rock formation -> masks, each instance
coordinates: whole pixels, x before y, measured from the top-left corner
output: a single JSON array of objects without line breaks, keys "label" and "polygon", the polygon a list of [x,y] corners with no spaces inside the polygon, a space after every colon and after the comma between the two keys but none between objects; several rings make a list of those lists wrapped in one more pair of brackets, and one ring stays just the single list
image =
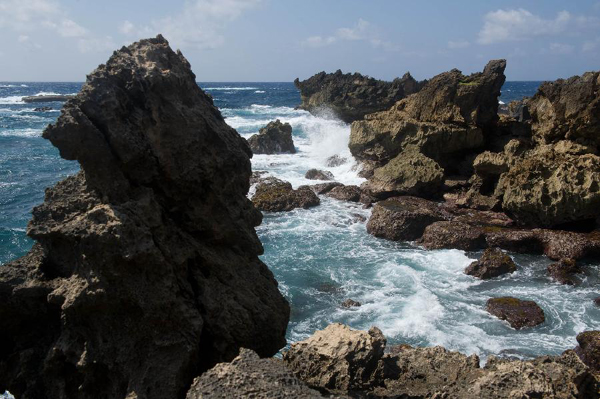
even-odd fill
[{"label": "rock formation", "polygon": [[575,348],[575,351],[582,361],[596,373],[600,374],[600,331],[585,331],[585,332],[578,334],[576,338],[579,346]]},{"label": "rock formation", "polygon": [[492,298],[488,300],[486,305],[487,311],[502,320],[506,320],[512,327],[518,330],[527,327],[534,327],[544,322],[545,318],[543,310],[533,301],[526,301],[511,297],[502,297],[500,298]]},{"label": "rock formation", "polygon": [[361,190],[358,186],[352,185],[346,186],[339,186],[335,187],[325,194],[330,197],[338,200],[354,202],[359,202],[361,198]]},{"label": "rock formation", "polygon": [[254,229],[261,221],[261,215],[248,199],[251,151],[245,141],[225,121],[208,96],[199,88],[189,64],[180,52],[173,52],[165,39],[160,36],[117,50],[106,63],[90,74],[80,93],[66,104],[57,122],[46,129],[43,136],[57,146],[62,157],[80,162],[82,171],[47,190],[44,203],[34,209],[27,235],[38,241],[27,255],[0,268],[0,391],[7,389],[20,398],[183,398],[194,377],[218,362],[233,360],[241,347],[251,348],[262,356],[271,356],[284,346],[289,308],[268,268],[257,257],[264,251]]},{"label": "rock formation", "polygon": [[473,276],[482,279],[489,279],[503,275],[504,274],[516,272],[516,265],[510,256],[497,248],[487,248],[484,252],[480,259],[470,264],[465,270],[465,274]]},{"label": "rock formation", "polygon": [[292,137],[292,126],[288,123],[281,123],[279,119],[275,121],[269,122],[266,126],[260,129],[258,134],[251,136],[248,140],[250,148],[254,154],[261,154],[296,153]]},{"label": "rock formation", "polygon": [[304,81],[295,80],[294,83],[300,91],[302,103],[298,108],[306,110],[317,115],[331,111],[339,118],[348,123],[361,119],[367,114],[387,110],[396,102],[417,91],[422,87],[422,83],[417,82],[408,72],[401,78],[397,78],[391,82],[380,81],[357,73],[353,74],[344,74],[339,70],[331,74],[321,72]]},{"label": "rock formation", "polygon": [[548,273],[553,280],[561,284],[571,285],[575,285],[574,275],[582,272],[581,268],[577,264],[575,260],[567,258],[559,261],[548,266]]},{"label": "rock formation", "polygon": [[262,211],[276,212],[285,211],[290,211],[296,208],[303,208],[305,209],[319,205],[320,201],[317,195],[313,192],[311,188],[307,186],[302,186],[295,190],[290,183],[272,177],[265,179],[257,185],[252,201],[257,208]]},{"label": "rock formation", "polygon": [[317,169],[311,169],[306,172],[305,177],[306,179],[313,180],[333,180],[334,178],[333,174],[330,172]]}]

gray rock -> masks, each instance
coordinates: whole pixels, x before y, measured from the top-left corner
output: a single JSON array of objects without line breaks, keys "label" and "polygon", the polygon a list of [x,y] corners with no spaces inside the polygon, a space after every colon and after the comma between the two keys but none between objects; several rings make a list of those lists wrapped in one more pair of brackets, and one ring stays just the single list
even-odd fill
[{"label": "gray rock", "polygon": [[269,122],[266,126],[260,129],[258,134],[251,136],[248,140],[249,146],[254,154],[261,154],[296,153],[292,137],[292,126],[288,123],[281,123],[279,119],[275,121]]},{"label": "gray rock", "polygon": [[306,179],[313,180],[333,180],[334,178],[333,174],[331,173],[332,172],[315,169],[311,169],[306,172],[305,177]]}]

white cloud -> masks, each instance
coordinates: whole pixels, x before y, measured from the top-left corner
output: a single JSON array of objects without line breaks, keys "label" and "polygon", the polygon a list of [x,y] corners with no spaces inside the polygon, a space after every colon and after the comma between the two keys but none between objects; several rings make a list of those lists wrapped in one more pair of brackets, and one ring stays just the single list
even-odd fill
[{"label": "white cloud", "polygon": [[133,32],[135,28],[134,24],[127,20],[122,23],[123,24],[119,27],[119,31],[124,34],[129,34]]},{"label": "white cloud", "polygon": [[367,33],[370,26],[369,22],[362,19],[359,19],[355,27],[351,28],[339,28],[336,32],[336,37],[342,40],[360,40],[364,39]]},{"label": "white cloud", "polygon": [[367,21],[360,18],[354,26],[350,28],[344,27],[337,29],[333,35],[327,36],[311,36],[301,42],[302,46],[316,48],[332,45],[344,41],[367,41],[373,48],[381,48],[387,51],[397,51],[400,47],[391,42],[380,39],[374,31],[371,24]]},{"label": "white cloud", "polygon": [[113,40],[109,35],[104,37],[91,37],[83,38],[79,39],[77,44],[78,50],[82,53],[107,52],[108,51],[114,50],[117,46]]},{"label": "white cloud", "polygon": [[479,33],[478,42],[481,44],[491,44],[501,42],[522,40],[536,36],[560,34],[565,31],[571,22],[579,18],[574,18],[568,11],[560,11],[554,19],[545,19],[521,8],[522,9],[499,10],[488,13],[484,18],[485,22],[483,28]]},{"label": "white cloud", "polygon": [[178,13],[153,22],[136,30],[132,24],[127,21],[121,27],[121,32],[128,34],[136,34],[140,36],[153,36],[159,33],[163,34],[172,44],[177,47],[203,49],[208,48],[215,48],[221,46],[225,40],[222,33],[226,25],[239,17],[242,13],[255,7],[263,0],[186,0],[182,10]]},{"label": "white cloud", "polygon": [[584,42],[582,46],[582,51],[585,52],[590,52],[594,51],[600,47],[600,38],[597,38],[597,39]]},{"label": "white cloud", "polygon": [[470,46],[470,42],[469,42],[465,40],[460,40],[458,41],[449,41],[448,44],[448,48],[451,49],[457,49],[466,48]]},{"label": "white cloud", "polygon": [[29,36],[25,35],[19,35],[18,40],[19,43],[23,43],[28,41],[29,40]]},{"label": "white cloud", "polygon": [[549,52],[552,54],[563,55],[567,54],[571,54],[574,50],[574,46],[568,44],[558,43],[551,43],[549,47]]}]

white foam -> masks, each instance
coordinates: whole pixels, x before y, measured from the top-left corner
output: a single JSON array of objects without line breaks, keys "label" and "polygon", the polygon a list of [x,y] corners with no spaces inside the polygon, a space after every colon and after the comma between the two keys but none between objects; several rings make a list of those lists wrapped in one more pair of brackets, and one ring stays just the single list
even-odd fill
[{"label": "white foam", "polygon": [[24,104],[23,100],[22,102],[22,97],[24,96],[11,96],[7,97],[1,97],[0,100],[0,105],[17,104]]},{"label": "white foam", "polygon": [[256,90],[255,93],[262,94],[266,92],[261,90]]},{"label": "white foam", "polygon": [[0,136],[7,137],[37,137],[41,136],[42,132],[42,130],[40,129],[36,129],[28,128],[26,129],[16,129],[0,130]]},{"label": "white foam", "polygon": [[502,101],[500,100],[497,102],[501,105],[505,105],[506,104]]}]

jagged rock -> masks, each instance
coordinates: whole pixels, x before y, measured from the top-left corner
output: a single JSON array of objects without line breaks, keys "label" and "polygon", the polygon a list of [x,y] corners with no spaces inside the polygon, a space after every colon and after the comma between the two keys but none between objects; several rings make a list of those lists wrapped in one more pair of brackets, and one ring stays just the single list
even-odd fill
[{"label": "jagged rock", "polygon": [[378,328],[372,327],[368,332],[355,330],[338,323],[327,326],[324,330],[318,331],[312,336],[306,340],[293,344],[288,351],[283,353],[283,359],[287,366],[302,380],[310,386],[322,388],[335,392],[346,392],[353,390],[368,388],[373,383],[374,375],[385,348],[386,339]]},{"label": "jagged rock", "polygon": [[248,349],[242,348],[239,355],[230,363],[220,363],[194,380],[193,384],[187,393],[186,399],[200,399],[205,398],[218,399],[244,398],[269,399],[282,399],[291,398],[311,399],[323,397],[319,392],[309,388],[305,383],[296,378],[292,372],[288,370],[280,359],[272,358],[262,359],[254,352]]},{"label": "jagged rock", "polygon": [[347,299],[341,303],[341,307],[346,308],[356,307],[360,307],[361,305],[361,303],[357,301],[355,301],[351,299]]},{"label": "jagged rock", "polygon": [[526,122],[531,119],[531,115],[528,107],[525,100],[516,100],[509,103],[507,109],[508,107],[508,115],[512,118],[519,122]]},{"label": "jagged rock", "polygon": [[577,265],[575,260],[567,258],[565,259],[561,259],[559,262],[549,265],[547,269],[549,274],[553,279],[561,284],[574,285],[575,283],[573,278],[573,274],[580,273],[583,271]]},{"label": "jagged rock", "polygon": [[461,222],[453,221],[438,221],[426,227],[422,236],[417,242],[428,249],[458,249],[468,251],[474,251],[484,249],[487,247],[485,232],[482,227],[476,226]]},{"label": "jagged rock", "polygon": [[334,155],[326,159],[326,166],[329,167],[335,167],[340,166],[347,163],[348,161],[347,159],[342,157],[338,155]]},{"label": "jagged rock", "polygon": [[264,180],[257,185],[252,201],[258,210],[272,212],[290,211],[296,208],[300,208],[307,209],[319,205],[320,201],[318,197],[310,187],[306,186],[301,186],[294,190],[291,184],[276,178],[271,177]]},{"label": "jagged rock", "polygon": [[422,85],[415,80],[408,72],[400,79],[398,78],[391,82],[380,81],[357,73],[353,74],[344,74],[339,70],[334,73],[328,74],[321,72],[304,81],[295,80],[294,84],[300,91],[302,103],[298,108],[303,109],[318,115],[324,111],[331,110],[339,118],[348,123],[363,118],[366,114],[386,110],[399,100],[419,90]]},{"label": "jagged rock", "polygon": [[263,250],[254,228],[262,218],[248,199],[251,153],[245,141],[226,123],[207,95],[200,89],[185,57],[172,51],[161,35],[154,39],[143,40],[114,52],[109,61],[90,74],[77,97],[66,103],[57,122],[46,129],[43,135],[59,148],[62,157],[80,162],[82,171],[47,190],[44,203],[34,209],[27,234],[38,242],[25,257],[0,267],[0,391],[7,389],[19,398],[176,398],[184,395],[194,377],[217,363],[234,359],[240,347],[250,347],[262,356],[271,356],[284,346],[290,309],[269,269],[257,257]]},{"label": "jagged rock", "polygon": [[343,186],[338,186],[329,191],[326,195],[332,198],[339,200],[354,202],[359,202],[361,198],[362,191],[358,186],[352,185],[345,186],[341,185]]},{"label": "jagged rock", "polygon": [[487,301],[486,307],[488,312],[502,320],[506,320],[512,327],[518,330],[525,327],[534,327],[544,322],[545,318],[543,310],[533,301],[526,301],[511,297],[501,297],[499,298],[492,298]]},{"label": "jagged rock", "polygon": [[345,186],[341,183],[337,182],[325,182],[327,183],[322,183],[314,185],[311,185],[310,188],[317,194],[326,194],[336,187],[338,187]]},{"label": "jagged rock", "polygon": [[516,265],[510,256],[497,248],[487,248],[484,252],[480,259],[470,264],[465,270],[465,274],[473,276],[482,279],[489,279],[503,275],[504,274],[516,272]]},{"label": "jagged rock", "polygon": [[445,220],[438,205],[430,201],[415,197],[405,197],[394,197],[387,200],[376,203],[367,224],[367,232],[377,237],[384,238],[396,241],[410,241],[415,240],[421,237],[426,227],[435,222]]},{"label": "jagged rock", "polygon": [[306,179],[313,180],[333,180],[334,178],[333,174],[331,173],[332,172],[315,169],[311,169],[306,172],[305,177]]},{"label": "jagged rock", "polygon": [[577,335],[576,339],[579,345],[575,350],[580,359],[593,371],[600,374],[600,331],[586,331]]},{"label": "jagged rock", "polygon": [[252,136],[248,139],[249,146],[254,154],[261,154],[296,153],[292,137],[292,126],[288,123],[281,123],[279,119],[275,121],[271,121],[264,127],[259,130],[259,133]]}]

